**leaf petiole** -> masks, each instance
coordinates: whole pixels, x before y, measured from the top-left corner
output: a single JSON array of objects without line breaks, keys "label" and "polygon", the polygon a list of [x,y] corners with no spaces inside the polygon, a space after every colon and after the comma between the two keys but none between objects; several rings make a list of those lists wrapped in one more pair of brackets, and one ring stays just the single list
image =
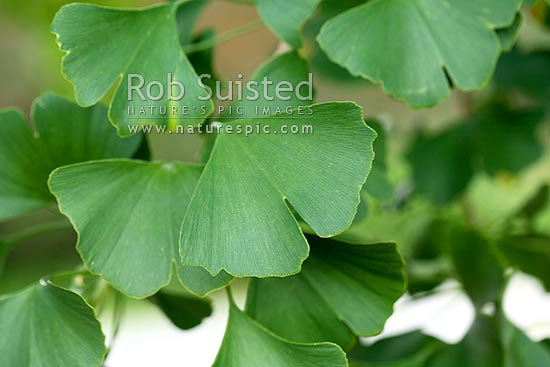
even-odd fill
[{"label": "leaf petiole", "polygon": [[62,220],[40,223],[30,227],[21,230],[7,236],[0,240],[2,242],[2,246],[8,249],[12,247],[16,244],[20,242],[24,241],[28,239],[42,234],[61,230],[71,228],[70,222],[63,218]]},{"label": "leaf petiole", "polygon": [[214,47],[219,44],[224,43],[244,35],[260,29],[265,27],[265,24],[261,20],[257,20],[243,25],[225,32],[213,37],[197,43],[184,46],[184,51],[186,54],[190,54],[206,50]]}]

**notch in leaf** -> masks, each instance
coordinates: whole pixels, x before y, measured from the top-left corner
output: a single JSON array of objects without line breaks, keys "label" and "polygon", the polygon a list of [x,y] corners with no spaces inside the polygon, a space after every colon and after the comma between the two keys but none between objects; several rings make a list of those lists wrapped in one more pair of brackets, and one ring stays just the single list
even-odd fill
[{"label": "notch in leaf", "polygon": [[131,160],[105,160],[63,167],[54,171],[51,175],[49,183],[52,192],[58,200],[60,209],[71,221],[78,235],[77,249],[88,269],[93,273],[102,275],[111,285],[127,295],[140,298],[149,296],[169,283],[174,263],[179,267],[178,274],[186,287],[201,296],[214,289],[224,286],[231,278],[223,272],[214,278],[203,269],[181,268],[178,259],[178,233],[186,205],[191,197],[202,168],[198,165],[179,163],[146,162]]},{"label": "notch in leaf", "polygon": [[318,42],[330,59],[349,70],[353,74],[381,84],[386,92],[416,108],[424,108],[434,106],[450,94],[449,78],[456,87],[464,91],[476,90],[486,86],[494,71],[497,60],[503,48],[495,29],[512,25],[522,0],[460,0],[451,1],[429,0],[375,0],[347,11],[326,22],[318,37]]},{"label": "notch in leaf", "polygon": [[[377,134],[364,123],[361,108],[352,102],[334,102],[296,108],[290,113],[278,113],[251,119],[253,110],[249,104],[244,104],[245,119],[225,120],[186,212],[181,231],[181,253],[184,264],[204,267],[214,275],[223,270],[235,276],[255,276],[260,277],[285,276],[297,273],[309,252],[307,243],[290,206],[308,223],[319,236],[328,237],[341,233],[351,225],[360,201],[360,191],[370,171],[374,156],[372,144]],[[307,69],[301,77],[291,65],[300,65],[300,59],[293,53],[279,56],[262,67],[251,80],[260,80],[263,75],[275,71],[282,80],[294,81],[307,80]],[[226,129],[236,129],[240,126],[244,130],[253,127],[252,134],[229,133]],[[300,131],[295,134],[283,133],[282,126],[294,126]],[[272,111],[281,101],[274,102],[258,101],[259,106],[270,106]],[[284,103],[299,106],[305,103],[296,99]]]}]

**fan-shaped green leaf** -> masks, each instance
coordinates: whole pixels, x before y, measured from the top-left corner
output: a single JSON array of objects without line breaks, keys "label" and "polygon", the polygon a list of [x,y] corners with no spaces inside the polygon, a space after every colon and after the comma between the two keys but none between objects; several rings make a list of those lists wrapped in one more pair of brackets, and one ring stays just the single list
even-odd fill
[{"label": "fan-shaped green leaf", "polygon": [[[63,61],[63,70],[68,80],[72,82],[75,88],[76,98],[81,105],[88,106],[97,103],[118,79],[122,80],[115,93],[109,109],[109,116],[121,135],[130,135],[129,125],[151,124],[166,125],[172,128],[178,124],[195,124],[203,121],[213,108],[212,102],[198,98],[207,96],[207,92],[198,84],[198,76],[181,49],[176,28],[175,14],[180,1],[139,10],[118,9],[88,4],[75,3],[63,6],[56,15],[50,30],[57,35],[57,40],[61,50],[66,52]],[[185,93],[182,99],[174,100],[182,90],[174,92],[172,96],[167,92],[173,89],[167,80],[170,73],[173,80],[179,81],[185,88]],[[143,79],[144,101],[136,90],[129,90],[129,83],[133,86],[140,85],[139,77],[132,77],[128,74],[139,74]],[[159,86],[152,88],[150,94],[155,98],[148,98],[145,92],[151,82],[159,82],[165,93],[160,93]],[[128,111],[132,107],[138,112],[143,107],[146,112],[146,117]],[[182,105],[191,105],[186,114],[181,111]],[[175,106],[177,113],[172,113]]]},{"label": "fan-shaped green leaf", "polygon": [[317,38],[321,46],[332,60],[345,67],[352,73],[381,84],[386,91],[397,98],[404,100],[414,107],[431,107],[447,97],[450,92],[448,77],[455,86],[464,91],[478,89],[486,85],[494,70],[497,59],[501,51],[501,45],[495,29],[511,25],[522,0],[453,0],[449,1],[431,0],[375,0],[352,9],[326,22]]},{"label": "fan-shaped green leaf", "polygon": [[347,362],[344,352],[336,345],[331,343],[305,344],[291,342],[283,339],[268,330],[245,314],[231,302],[229,320],[223,342],[213,367],[251,367],[266,366],[289,367],[347,367]]},{"label": "fan-shaped green leaf", "polygon": [[[173,265],[178,260],[178,233],[185,208],[192,194],[201,170],[202,166],[180,163],[151,163],[127,160],[104,160],[62,167],[53,172],[49,182],[51,190],[58,200],[61,211],[68,216],[79,236],[77,248],[89,270],[102,276],[116,288],[129,296],[142,297],[150,295],[169,282]],[[205,292],[204,277],[186,285],[192,290],[195,284],[201,285],[200,293]],[[227,277],[223,273],[218,276],[226,281]]]},{"label": "fan-shaped green leaf", "polygon": [[327,341],[334,342],[347,349],[352,345],[355,339],[354,335],[370,336],[381,332],[385,322],[393,311],[393,304],[404,292],[405,286],[403,261],[394,244],[352,245],[331,240],[308,237],[311,247],[311,254],[304,264],[302,271],[297,275],[285,278],[253,280],[249,289],[246,312],[253,318],[277,334],[287,339],[302,342],[318,342]]},{"label": "fan-shaped green leaf", "polygon": [[32,285],[21,292],[0,299],[0,359],[2,366],[33,367],[70,367],[97,367],[101,365],[106,351],[101,326],[95,316],[94,311],[85,301],[82,297],[68,290],[56,286],[50,283]]},{"label": "fan-shaped green leaf", "polygon": [[90,108],[82,108],[63,97],[47,93],[34,101],[31,114],[36,131],[32,131],[29,124],[18,110],[5,110],[0,112],[0,221],[49,204],[55,201],[49,192],[46,184],[49,173],[59,166],[96,159],[126,157],[131,157],[140,144],[140,136],[125,140],[118,138],[108,121],[106,108],[100,105]]},{"label": "fan-shaped green leaf", "polygon": [[[215,275],[222,269],[235,276],[282,276],[296,273],[308,253],[308,246],[286,200],[318,235],[326,237],[340,233],[350,226],[359,203],[359,192],[370,170],[373,157],[372,144],[376,133],[364,124],[361,109],[353,103],[329,103],[311,106],[311,115],[284,114],[261,118],[254,122],[235,120],[225,124],[215,144],[184,218],[181,234],[181,252],[184,264],[203,266]],[[300,131],[309,125],[314,133],[281,134],[281,125],[296,125]],[[261,131],[250,135],[226,133],[226,128],[237,129],[239,125],[244,129],[258,125]],[[272,133],[266,134],[268,128]]]}]

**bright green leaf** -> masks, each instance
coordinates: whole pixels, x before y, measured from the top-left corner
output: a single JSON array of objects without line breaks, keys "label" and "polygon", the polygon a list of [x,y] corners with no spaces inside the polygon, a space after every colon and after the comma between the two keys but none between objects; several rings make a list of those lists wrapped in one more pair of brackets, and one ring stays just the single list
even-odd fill
[{"label": "bright green leaf", "polygon": [[266,366],[289,367],[347,367],[346,355],[337,345],[330,343],[304,344],[287,341],[274,334],[245,314],[231,302],[229,320],[223,342],[213,367],[251,367]]},{"label": "bright green leaf", "polygon": [[296,49],[300,48],[302,44],[302,38],[301,31],[303,26],[307,20],[314,12],[317,6],[321,0],[302,0],[298,1],[278,0],[255,0],[258,11],[269,28],[280,38],[292,47]]},{"label": "bright green leaf", "polygon": [[[227,123],[218,137],[209,160],[204,169],[184,219],[181,234],[181,252],[184,264],[203,266],[215,275],[222,269],[235,276],[257,276],[262,277],[293,274],[299,271],[301,262],[308,256],[308,246],[286,200],[319,236],[328,237],[339,233],[350,227],[359,203],[359,192],[370,170],[373,157],[372,144],[376,133],[364,124],[361,109],[353,103],[327,103],[311,106],[312,115],[282,115],[260,118],[255,122],[237,120]],[[309,124],[313,129],[313,134],[276,134],[282,124],[291,124],[300,128]],[[273,133],[233,134],[225,132],[226,127],[236,128],[239,124],[243,128],[257,126],[269,128]]]},{"label": "bright green leaf", "polygon": [[201,171],[202,166],[180,163],[151,163],[127,160],[105,160],[63,167],[53,172],[50,179],[50,188],[58,200],[61,211],[68,216],[79,236],[77,247],[89,271],[101,275],[116,288],[129,296],[144,297],[151,295],[170,281],[173,264],[178,262],[178,232],[185,209],[192,194]]},{"label": "bright green leaf", "polygon": [[101,365],[106,351],[104,343],[105,339],[100,324],[96,318],[93,309],[86,303],[82,297],[68,290],[56,286],[50,283],[41,283],[14,294],[0,299],[0,358],[2,366],[33,367],[50,367],[57,366],[84,367],[97,367]]},{"label": "bright green leaf", "polygon": [[348,69],[351,73],[381,84],[387,92],[399,99],[404,100],[414,107],[430,107],[445,99],[450,93],[449,77],[453,84],[463,91],[479,89],[488,84],[502,48],[495,30],[512,24],[521,0],[455,0],[451,1],[429,0],[375,0],[352,9],[326,22],[317,38],[321,46],[332,60]]},{"label": "bright green leaf", "polygon": [[[187,125],[201,123],[213,109],[212,101],[202,101],[198,98],[206,96],[207,92],[199,86],[197,75],[181,49],[176,28],[175,15],[179,2],[137,10],[118,9],[88,4],[75,3],[63,6],[56,15],[50,30],[57,35],[57,40],[61,50],[66,52],[63,61],[63,71],[68,80],[72,82],[75,88],[76,98],[80,105],[88,106],[97,103],[108,91],[117,80],[121,79],[110,105],[109,116],[121,135],[130,135],[129,126],[148,124],[167,125],[170,129],[179,124]],[[159,100],[152,100],[145,95],[145,100],[141,100],[138,92],[132,90],[132,101],[129,101],[128,84],[139,85],[137,78],[130,78],[127,74],[140,74],[144,80],[144,92],[148,83],[157,81],[161,83],[165,92],[170,88],[168,84],[168,74],[172,74],[172,79],[181,82],[185,87],[185,95],[180,101],[170,101],[169,93],[164,93]],[[150,106],[154,106],[154,111],[143,118],[128,112],[129,107],[135,107],[137,112],[142,107],[149,111]],[[184,119],[179,119],[183,114],[172,115],[172,106],[178,108],[182,105],[192,105]],[[151,94],[156,97],[159,93],[157,86]],[[167,108],[168,112],[162,113],[161,107]]]},{"label": "bright green leaf", "polygon": [[56,202],[49,192],[46,183],[50,172],[59,166],[91,160],[132,156],[140,144],[141,137],[137,136],[130,139],[119,139],[108,121],[106,108],[100,105],[90,108],[82,108],[65,98],[53,94],[47,93],[34,101],[31,114],[36,131],[32,131],[29,124],[18,110],[8,110],[0,111],[0,190],[0,221]]},{"label": "bright green leaf", "polygon": [[311,247],[311,254],[304,264],[301,272],[297,275],[279,279],[261,279],[252,281],[247,299],[247,314],[277,334],[287,339],[302,342],[319,342],[326,341],[335,342],[347,350],[354,343],[354,335],[369,336],[377,334],[382,331],[384,324],[393,311],[393,304],[404,292],[405,286],[403,261],[394,244],[353,245],[326,239],[308,237]]}]

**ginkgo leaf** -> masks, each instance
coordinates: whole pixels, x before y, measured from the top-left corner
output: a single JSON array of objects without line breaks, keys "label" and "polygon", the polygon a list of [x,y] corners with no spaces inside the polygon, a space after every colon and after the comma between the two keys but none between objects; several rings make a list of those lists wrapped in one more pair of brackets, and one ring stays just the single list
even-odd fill
[{"label": "ginkgo leaf", "polygon": [[336,343],[345,349],[350,349],[355,339],[354,335],[367,336],[378,334],[393,311],[393,303],[405,292],[404,267],[403,261],[394,244],[353,245],[331,240],[308,237],[311,248],[311,254],[304,264],[301,273],[291,277],[253,280],[248,292],[246,311],[253,318],[278,335],[290,340],[302,342],[317,342],[328,341]]},{"label": "ginkgo leaf", "polygon": [[479,89],[487,84],[494,70],[502,46],[495,30],[512,24],[522,0],[375,0],[352,9],[326,22],[317,39],[323,49],[332,60],[348,69],[351,73],[381,84],[388,93],[414,107],[430,107],[445,99],[450,93],[449,78],[453,85],[464,91]]},{"label": "ginkgo leaf", "polygon": [[124,157],[131,157],[139,146],[141,137],[137,136],[127,139],[120,139],[108,121],[106,108],[100,105],[89,108],[80,107],[66,98],[49,93],[46,93],[34,101],[31,114],[36,131],[32,131],[29,124],[20,111],[11,109],[0,112],[0,221],[55,202],[49,191],[46,183],[50,172],[59,166],[97,159]]},{"label": "ginkgo leaf", "polygon": [[[97,103],[108,91],[117,80],[121,79],[110,105],[109,118],[117,128],[120,135],[131,135],[129,127],[144,124],[166,125],[171,128],[179,124],[185,125],[201,123],[211,112],[214,106],[210,100],[204,100],[208,92],[199,85],[197,75],[180,47],[176,24],[176,11],[181,1],[140,9],[118,9],[88,4],[76,3],[63,6],[56,15],[50,30],[55,34],[61,50],[67,52],[63,59],[63,71],[67,79],[74,85],[76,98],[79,104],[87,106]],[[140,92],[128,87],[141,85],[138,75],[144,78]],[[185,87],[174,88],[168,80],[177,81]],[[190,106],[185,112],[182,105]],[[144,114],[138,112],[143,108]],[[184,96],[180,98],[184,88]]]},{"label": "ginkgo leaf", "polygon": [[[49,182],[52,193],[56,196],[61,212],[68,216],[78,234],[77,249],[89,270],[104,277],[111,285],[129,296],[144,297],[151,295],[170,281],[173,264],[178,262],[178,233],[184,212],[200,174],[202,167],[198,165],[179,163],[148,162],[127,160],[103,160],[63,167],[53,171]],[[195,283],[201,285],[200,292],[206,292],[203,277],[187,285],[184,278],[182,282],[192,290]],[[218,276],[227,282],[227,278],[223,273]],[[216,282],[215,287],[222,286]]]},{"label": "ginkgo leaf", "polygon": [[304,344],[287,341],[274,334],[242,312],[231,301],[229,319],[223,342],[213,367],[251,367],[266,366],[289,367],[347,367],[346,355],[337,345],[330,343]]},{"label": "ginkgo leaf", "polygon": [[304,0],[298,1],[278,0],[256,0],[256,5],[260,15],[270,29],[280,38],[292,47],[296,49],[300,48],[302,44],[302,38],[301,31],[304,24],[313,13],[321,0]]},{"label": "ginkgo leaf", "polygon": [[105,339],[100,324],[96,318],[93,310],[82,297],[77,294],[41,280],[40,284],[33,285],[20,292],[0,299],[0,361],[3,366],[36,367],[68,366],[75,367],[99,367],[102,363],[106,350],[104,343]]},{"label": "ginkgo leaf", "polygon": [[[223,125],[187,210],[181,230],[181,254],[185,265],[203,266],[214,275],[223,269],[233,276],[256,276],[261,277],[290,275],[299,271],[301,263],[308,255],[308,246],[289,205],[322,237],[334,236],[351,226],[359,201],[359,194],[372,165],[373,156],[372,143],[376,135],[363,121],[361,108],[353,103],[344,102],[312,105],[310,115],[284,114],[250,120],[234,120]],[[282,134],[282,125],[296,127],[303,132],[304,127],[313,128],[313,133]],[[227,132],[240,126],[245,131],[248,127],[259,128],[259,132],[248,135]]]}]

